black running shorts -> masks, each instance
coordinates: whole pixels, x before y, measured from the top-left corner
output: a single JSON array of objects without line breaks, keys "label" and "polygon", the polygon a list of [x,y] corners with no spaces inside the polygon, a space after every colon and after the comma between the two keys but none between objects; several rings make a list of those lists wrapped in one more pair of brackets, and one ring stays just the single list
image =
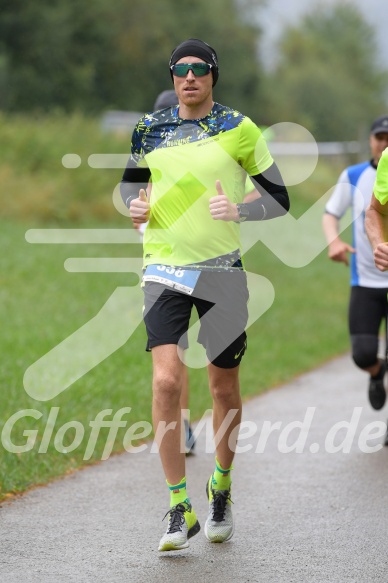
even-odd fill
[{"label": "black running shorts", "polygon": [[155,282],[145,282],[143,287],[144,293],[144,317],[148,338],[147,350],[151,350],[155,346],[167,344],[175,344],[184,349],[188,348],[188,341],[187,334],[192,309],[194,305],[200,319],[200,330],[197,341],[204,346],[209,361],[221,368],[233,368],[240,364],[243,355],[246,349],[246,336],[245,329],[248,318],[247,302],[249,297],[247,285],[246,273],[240,269],[232,272],[217,272],[203,271],[191,296]]}]

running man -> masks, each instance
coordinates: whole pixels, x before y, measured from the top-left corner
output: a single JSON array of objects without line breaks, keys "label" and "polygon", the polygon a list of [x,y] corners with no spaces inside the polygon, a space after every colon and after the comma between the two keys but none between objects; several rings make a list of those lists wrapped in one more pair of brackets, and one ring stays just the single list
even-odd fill
[{"label": "running man", "polygon": [[[204,529],[206,538],[212,542],[224,542],[231,538],[234,530],[231,506],[231,473],[241,415],[239,366],[246,349],[246,333],[248,292],[246,274],[243,267],[239,234],[241,222],[267,220],[286,214],[289,208],[288,193],[259,129],[251,120],[237,111],[213,101],[213,88],[219,76],[217,55],[213,48],[199,39],[188,39],[175,48],[168,63],[179,104],[142,117],[133,132],[130,158],[122,180],[121,193],[135,225],[150,221],[144,233],[144,318],[153,365],[153,421],[155,436],[170,496],[167,530],[159,544],[159,551],[179,550],[188,547],[188,540],[201,530],[186,487],[184,447],[181,438],[180,396],[184,366],[181,356],[187,345],[187,333],[192,308],[196,307],[200,320],[199,342],[206,348],[209,388],[213,402],[213,431],[217,434],[215,468],[206,484],[209,512]],[[243,203],[246,175],[250,175],[262,196],[250,203]],[[152,181],[152,195],[148,201],[145,186]]]},{"label": "running man", "polygon": [[[348,254],[351,253],[351,288],[348,315],[348,321],[353,359],[355,364],[370,375],[368,387],[369,402],[374,409],[379,410],[384,406],[386,399],[384,380],[386,369],[386,363],[378,358],[378,340],[381,323],[387,320],[387,311],[388,273],[381,272],[376,268],[371,247],[366,234],[364,225],[365,211],[369,205],[376,176],[376,169],[383,151],[388,145],[388,116],[381,116],[372,123],[369,140],[372,159],[347,168],[340,176],[332,195],[328,201],[323,219],[323,228],[328,244],[328,254],[330,259],[349,265]],[[352,245],[349,245],[339,237],[340,219],[350,207],[354,216]]]},{"label": "running man", "polygon": [[[189,410],[189,375],[187,369],[185,369],[182,382],[181,401],[182,416],[184,425],[185,437],[185,450],[186,456],[195,453],[195,437],[191,427],[189,418],[187,414]],[[153,107],[153,111],[157,111],[178,104],[178,99],[175,90],[163,90],[157,97]],[[247,177],[245,188],[245,194],[243,202],[250,202],[256,198],[260,197],[260,193],[255,189],[251,180]],[[141,240],[143,241],[144,232],[148,223],[141,223],[137,225]],[[148,196],[150,196],[150,187],[148,190]]]}]

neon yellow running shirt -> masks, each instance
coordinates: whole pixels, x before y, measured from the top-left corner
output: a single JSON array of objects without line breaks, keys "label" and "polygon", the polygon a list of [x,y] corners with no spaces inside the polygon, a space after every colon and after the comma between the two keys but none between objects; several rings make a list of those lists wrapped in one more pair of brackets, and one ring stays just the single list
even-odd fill
[{"label": "neon yellow running shirt", "polygon": [[242,202],[245,194],[246,174],[253,176],[263,172],[270,167],[273,161],[260,130],[249,118],[234,110],[215,103],[209,115],[201,120],[184,120],[178,117],[178,105],[142,117],[133,132],[131,158],[141,167],[148,167],[151,173],[152,190],[150,200],[151,210],[150,219],[144,234],[144,265],[159,264],[178,266],[197,264],[232,252],[240,248],[239,224],[229,221],[213,220],[209,210],[209,199],[218,195],[215,183],[220,180],[223,191],[233,203]]},{"label": "neon yellow running shirt", "polygon": [[376,198],[382,205],[386,204],[388,200],[388,147],[383,152],[377,167],[376,177],[373,191]]}]

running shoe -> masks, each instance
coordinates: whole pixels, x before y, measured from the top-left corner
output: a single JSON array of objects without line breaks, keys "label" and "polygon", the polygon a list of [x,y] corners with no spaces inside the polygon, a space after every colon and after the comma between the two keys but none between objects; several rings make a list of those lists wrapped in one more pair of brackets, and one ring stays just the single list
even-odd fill
[{"label": "running shoe", "polygon": [[188,455],[194,454],[195,446],[195,438],[188,420],[186,419],[184,420],[185,434],[185,454]]},{"label": "running shoe", "polygon": [[189,543],[188,540],[200,531],[200,526],[195,513],[190,503],[188,502],[182,502],[169,509],[164,518],[169,515],[168,527],[166,532],[160,540],[158,551],[163,551],[180,550],[188,547]]},{"label": "running shoe", "polygon": [[386,399],[386,393],[384,385],[384,377],[386,369],[384,364],[382,364],[380,373],[378,378],[374,378],[370,377],[368,393],[370,405],[376,410],[380,410],[384,406]]},{"label": "running shoe", "polygon": [[212,487],[212,475],[206,485],[206,492],[209,502],[209,512],[207,520],[205,524],[204,531],[206,537],[210,542],[219,543],[225,542],[233,536],[234,528],[231,506],[232,502],[231,497],[231,490],[214,490]]}]

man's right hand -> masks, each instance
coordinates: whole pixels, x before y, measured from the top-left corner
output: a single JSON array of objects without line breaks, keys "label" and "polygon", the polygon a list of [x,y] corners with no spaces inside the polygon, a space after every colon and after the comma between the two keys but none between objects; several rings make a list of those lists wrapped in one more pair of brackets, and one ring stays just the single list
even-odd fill
[{"label": "man's right hand", "polygon": [[329,258],[333,260],[333,261],[342,262],[349,266],[348,253],[356,253],[355,249],[343,241],[341,239],[337,238],[329,244],[328,250],[328,254]]},{"label": "man's right hand", "polygon": [[140,189],[138,198],[131,201],[129,209],[130,213],[130,217],[135,225],[147,222],[149,220],[150,210],[150,204],[148,200],[146,192],[144,189]]}]

